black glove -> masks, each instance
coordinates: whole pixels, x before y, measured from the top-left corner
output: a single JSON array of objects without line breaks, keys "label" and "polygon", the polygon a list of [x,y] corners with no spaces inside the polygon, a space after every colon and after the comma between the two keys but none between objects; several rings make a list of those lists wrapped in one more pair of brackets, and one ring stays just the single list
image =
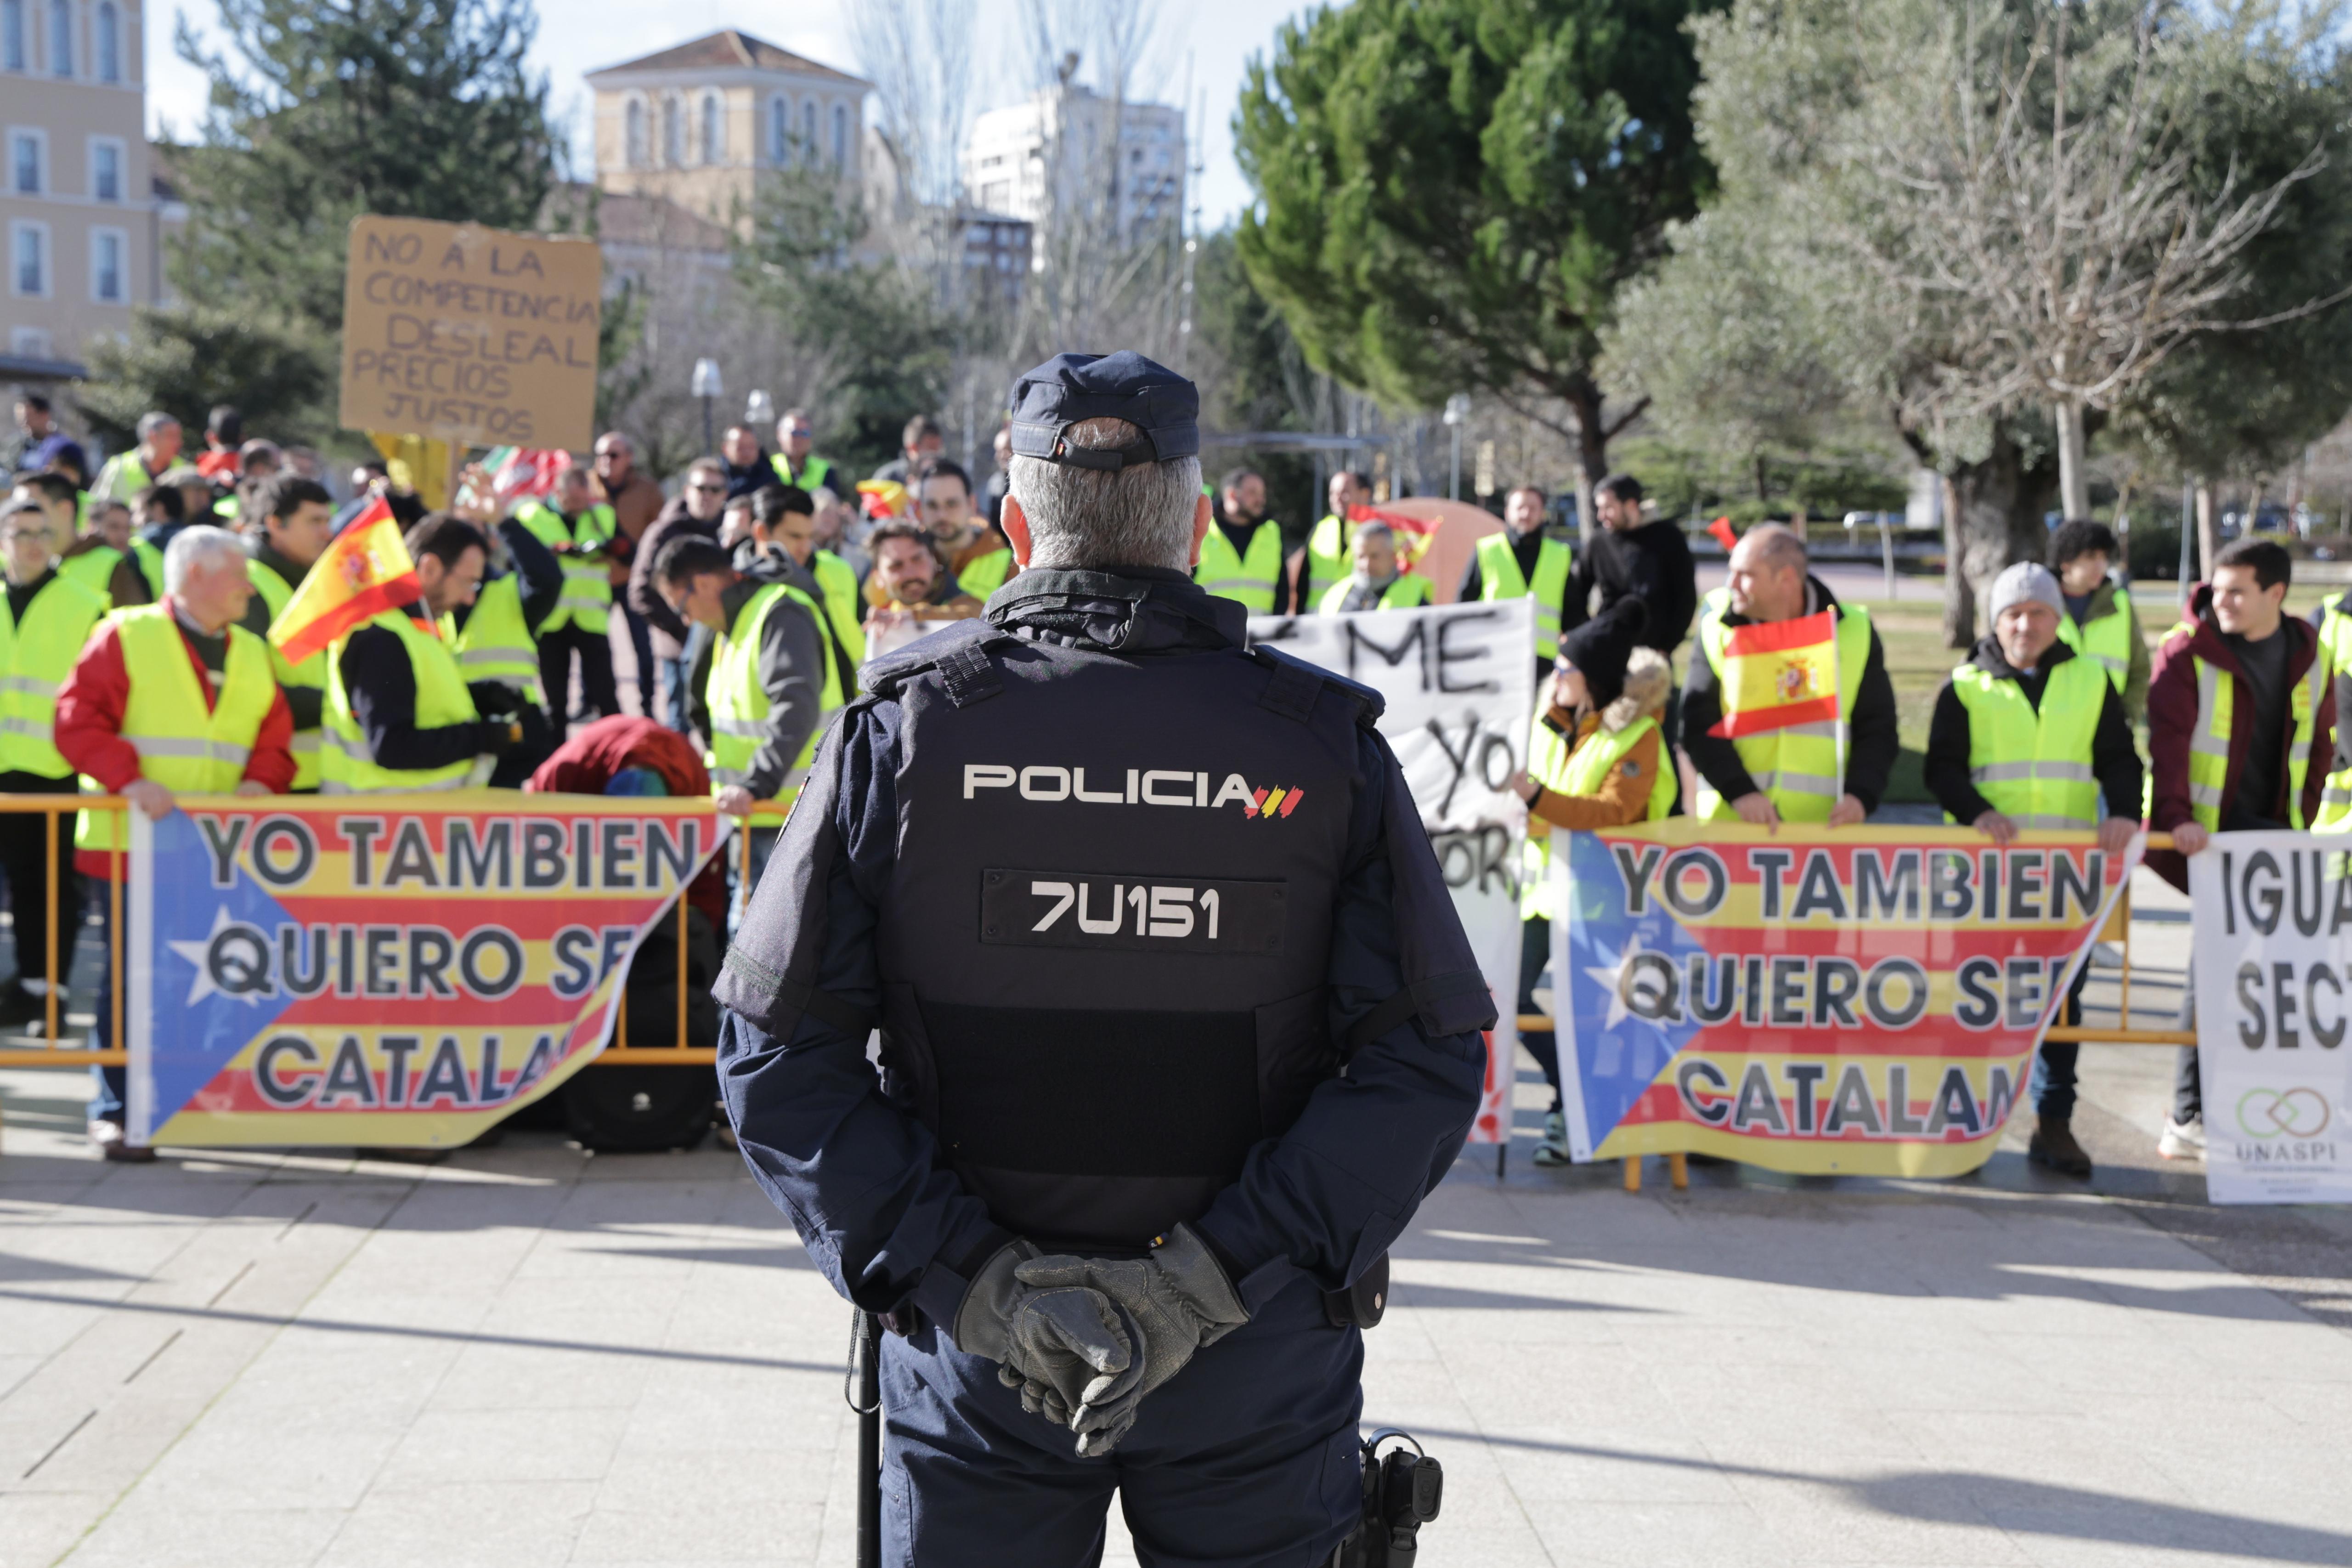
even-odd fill
[{"label": "black glove", "polygon": [[973,1280],[959,1308],[950,1336],[958,1349],[998,1362],[1000,1381],[1022,1391],[1024,1408],[1067,1426],[1070,1412],[1086,1407],[1089,1400],[1108,1401],[1137,1384],[1130,1342],[1110,1301],[1100,1292],[1083,1284],[1033,1287],[1017,1279],[1017,1270],[1041,1256],[1034,1244],[1017,1240],[999,1250]]},{"label": "black glove", "polygon": [[521,699],[513,687],[497,679],[468,682],[467,689],[478,714],[485,718],[507,717],[516,714],[521,706]]},{"label": "black glove", "polygon": [[1113,1301],[1135,1349],[1140,1375],[1088,1388],[1084,1402],[1071,1405],[1070,1426],[1080,1435],[1078,1453],[1085,1458],[1109,1452],[1133,1425],[1140,1401],[1180,1372],[1196,1352],[1247,1322],[1248,1314],[1220,1264],[1190,1228],[1180,1225],[1145,1258],[1133,1259],[1087,1258],[1063,1255],[1020,1262],[1013,1273],[1019,1284],[1038,1289],[1087,1288]]},{"label": "black glove", "polygon": [[478,754],[502,755],[520,742],[520,725],[509,719],[478,720],[475,725],[476,741],[475,749]]}]

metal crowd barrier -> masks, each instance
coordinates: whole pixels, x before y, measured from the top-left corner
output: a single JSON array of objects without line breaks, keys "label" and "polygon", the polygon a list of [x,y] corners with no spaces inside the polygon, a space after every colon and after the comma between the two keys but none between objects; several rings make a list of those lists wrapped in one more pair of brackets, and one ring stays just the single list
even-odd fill
[{"label": "metal crowd barrier", "polygon": [[[123,796],[107,795],[0,794],[0,814],[39,814],[45,818],[46,899],[54,917],[47,921],[46,956],[51,982],[47,994],[41,1047],[0,1048],[0,1068],[127,1066],[124,1024],[125,992],[122,965],[124,931],[122,848],[110,851],[108,963],[111,984],[110,1049],[83,1043],[69,1046],[62,1039],[74,943],[69,942],[60,963],[60,928],[78,938],[84,924],[84,910],[65,912],[58,909],[64,871],[55,818],[89,809],[127,814],[132,807]],[[667,1045],[632,1047],[628,1042],[625,998],[615,1009],[614,1040],[591,1065],[714,1065],[716,1048],[688,1044],[688,923],[683,912],[687,889],[682,887],[671,907],[677,911],[677,1004],[674,1040]],[[751,832],[737,831],[741,879],[748,885],[752,858]],[[761,827],[781,824],[782,814],[753,818]]]}]

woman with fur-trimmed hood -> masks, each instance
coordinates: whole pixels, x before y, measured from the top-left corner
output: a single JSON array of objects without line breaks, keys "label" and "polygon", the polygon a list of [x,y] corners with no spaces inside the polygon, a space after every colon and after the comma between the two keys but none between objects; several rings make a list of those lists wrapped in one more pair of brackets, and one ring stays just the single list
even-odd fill
[{"label": "woman with fur-trimmed hood", "polygon": [[[1674,801],[1674,774],[1660,723],[1672,685],[1671,668],[1663,654],[1637,647],[1612,669],[1606,651],[1590,650],[1584,668],[1561,661],[1555,668],[1549,709],[1538,721],[1528,772],[1516,776],[1513,786],[1528,804],[1531,817],[1554,826],[1585,831],[1619,826],[1666,816]],[[1583,776],[1593,771],[1591,747],[1618,753],[1596,780]]]}]

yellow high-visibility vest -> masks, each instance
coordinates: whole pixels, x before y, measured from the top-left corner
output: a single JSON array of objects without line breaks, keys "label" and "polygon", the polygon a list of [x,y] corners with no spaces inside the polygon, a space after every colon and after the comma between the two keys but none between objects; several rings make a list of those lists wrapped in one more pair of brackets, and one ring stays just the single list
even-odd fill
[{"label": "yellow high-visibility vest", "polygon": [[956,574],[958,585],[963,591],[984,600],[1007,581],[1013,572],[1014,562],[1011,549],[1007,547],[988,552],[966,563]]},{"label": "yellow high-visibility vest", "polygon": [[[2326,605],[2320,632],[2317,667],[2326,671],[2326,680],[2329,688],[2352,675],[2352,594],[2347,594]],[[2352,832],[2352,766],[2330,772],[2324,780],[2321,809],[2312,826],[2315,832]],[[2339,724],[2345,716],[2339,711]]]},{"label": "yellow high-visibility vest", "polygon": [[61,780],[73,772],[54,744],[54,728],[58,689],[74,667],[95,625],[107,613],[105,595],[61,574],[42,587],[29,602],[21,625],[10,616],[5,595],[0,595],[0,767]]},{"label": "yellow high-visibility vest", "polygon": [[[1530,778],[1548,791],[1569,795],[1593,795],[1644,734],[1659,729],[1655,719],[1646,716],[1615,732],[1597,726],[1581,745],[1574,745],[1573,737],[1555,729],[1538,712],[1531,726],[1527,771]],[[1551,827],[1531,813],[1523,854],[1522,919],[1559,919],[1565,914],[1549,878]],[[1663,820],[1672,809],[1677,785],[1669,752],[1662,744],[1646,805],[1645,820]]]},{"label": "yellow high-visibility vest", "polygon": [[[455,790],[467,786],[476,759],[469,757],[432,769],[395,770],[377,764],[353,710],[339,665],[348,639],[338,639],[330,648],[321,792],[329,794]],[[420,729],[476,722],[480,718],[448,644],[397,610],[382,613],[365,624],[394,633],[409,657],[415,691],[414,724]]]},{"label": "yellow high-visibility vest", "polygon": [[1347,523],[1337,514],[1326,514],[1309,533],[1307,548],[1307,582],[1302,590],[1302,602],[1316,603],[1319,611],[1324,595],[1315,591],[1315,585],[1344,583],[1353,573]]},{"label": "yellow high-visibility vest", "polygon": [[2130,666],[2131,641],[2136,626],[2129,593],[2120,588],[2114,590],[2113,612],[2078,625],[2071,614],[2062,614],[2059,618],[2059,639],[2078,655],[2100,666],[2110,678],[2115,689],[2121,695],[2127,682]]},{"label": "yellow high-visibility vest", "polygon": [[[291,747],[297,768],[293,790],[317,790],[322,780],[323,726],[295,730]],[[313,653],[298,664],[290,664],[273,642],[268,647],[273,671],[281,687],[323,689],[327,682],[328,662],[325,649]],[[273,624],[296,591],[276,570],[257,560],[248,562],[248,577],[268,607]]]},{"label": "yellow high-visibility vest", "polygon": [[1567,543],[1546,533],[1540,545],[1532,584],[1520,571],[1511,539],[1506,532],[1482,536],[1475,545],[1481,575],[1481,602],[1534,595],[1537,605],[1536,656],[1549,662],[1557,658],[1562,604],[1572,564],[1572,551]]},{"label": "yellow high-visibility vest", "polygon": [[824,595],[824,614],[853,668],[864,665],[866,656],[866,641],[860,616],[861,602],[855,571],[844,558],[820,548],[814,552],[809,565]]},{"label": "yellow high-visibility vest", "polygon": [[511,572],[483,584],[461,630],[451,615],[441,617],[442,635],[454,652],[464,680],[497,680],[511,688],[533,706],[545,707],[536,639],[526,622],[521,600],[520,575]]},{"label": "yellow high-visibility vest", "polygon": [[[2195,655],[2200,709],[2190,740],[2189,779],[2193,820],[2210,832],[2219,830],[2231,756],[2235,678],[2217,665]],[[2291,733],[2287,773],[2288,827],[2304,830],[2303,799],[2318,705],[2331,697],[2329,661],[2323,651],[2290,694]],[[2150,769],[2144,790],[2144,812],[2152,809],[2154,773]],[[2173,630],[2194,629],[2195,623],[2185,623]]]},{"label": "yellow high-visibility vest", "polygon": [[606,631],[612,597],[609,560],[602,553],[588,555],[572,552],[611,543],[615,535],[614,510],[608,504],[592,505],[570,525],[553,507],[535,502],[516,512],[517,520],[551,549],[570,545],[572,550],[558,552],[563,575],[562,595],[556,608],[536,630],[541,635],[573,625],[591,634]]},{"label": "yellow high-visibility vest", "polygon": [[1193,574],[1195,583],[1211,595],[1235,600],[1254,614],[1268,614],[1274,610],[1282,571],[1280,530],[1270,518],[1256,524],[1244,556],[1236,553],[1222,528],[1213,523],[1202,542],[1200,563]]},{"label": "yellow high-visibility vest", "polygon": [[[1839,605],[1836,638],[1841,717],[1735,738],[1732,743],[1757,786],[1771,801],[1781,820],[1792,823],[1825,823],[1844,792],[1841,733],[1850,724],[1870,646],[1871,629],[1867,612],[1858,605]],[[1721,612],[1701,612],[1698,642],[1720,684],[1726,679],[1725,647],[1732,628],[1725,626]],[[1737,813],[1700,774],[1694,814],[1705,820],[1737,820]]]},{"label": "yellow high-visibility vest", "polygon": [[[1401,574],[1383,590],[1376,608],[1384,610],[1423,606],[1431,602],[1432,585],[1427,578],[1409,574]],[[1340,614],[1346,598],[1353,585],[1351,572],[1321,595],[1316,609],[1320,614]]]},{"label": "yellow high-visibility vest", "polygon": [[[746,783],[753,756],[765,738],[771,705],[759,676],[758,658],[766,619],[790,603],[805,611],[822,634],[824,624],[818,607],[803,592],[787,584],[771,583],[745,603],[714,650],[707,689],[712,734],[706,760],[715,790]],[[793,760],[773,801],[787,808],[803,783],[826,723],[845,703],[842,670],[828,650],[820,696],[820,718]],[[819,635],[820,649],[830,640]]]},{"label": "yellow high-visibility vest", "polygon": [[[200,674],[169,606],[158,604],[112,613],[129,685],[120,734],[139,751],[141,777],[160,784],[176,795],[226,795],[240,783],[261,726],[278,698],[265,643],[240,626],[229,626],[221,689],[208,708]],[[122,813],[79,813],[75,839],[77,848],[101,852],[128,847]],[[83,774],[79,783],[83,794],[107,794],[96,780]]]},{"label": "yellow high-visibility vest", "polygon": [[1953,688],[1970,719],[1970,782],[1991,806],[2021,828],[2074,830],[2096,826],[2099,790],[2093,769],[2093,745],[2108,684],[2103,666],[2079,656],[2059,664],[2046,679],[2038,711],[2015,679],[2000,679],[1969,662],[1954,668]]}]

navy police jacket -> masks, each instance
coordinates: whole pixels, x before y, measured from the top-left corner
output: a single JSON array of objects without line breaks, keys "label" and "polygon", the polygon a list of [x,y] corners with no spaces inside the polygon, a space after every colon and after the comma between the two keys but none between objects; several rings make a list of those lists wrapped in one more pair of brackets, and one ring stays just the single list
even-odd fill
[{"label": "navy police jacket", "polygon": [[1477,1103],[1492,1008],[1395,759],[1376,730],[1378,694],[1244,641],[1243,612],[1171,572],[1027,572],[992,599],[986,617],[940,632],[877,664],[818,752],[721,975],[720,1085],[748,1163],[837,1289],[864,1308],[952,1319],[971,1276],[1013,1235],[1054,1251],[1133,1256],[1176,1223],[1192,1224],[1255,1308],[1302,1275],[1342,1289],[1383,1253],[1457,1153]]}]

